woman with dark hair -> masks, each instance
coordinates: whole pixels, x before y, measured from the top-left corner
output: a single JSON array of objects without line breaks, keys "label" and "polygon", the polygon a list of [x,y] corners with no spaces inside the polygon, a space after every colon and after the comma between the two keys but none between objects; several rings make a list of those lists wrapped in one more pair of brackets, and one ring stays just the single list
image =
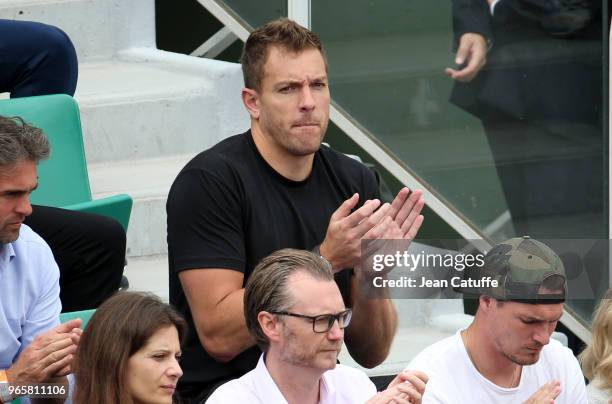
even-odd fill
[{"label": "woman with dark hair", "polygon": [[72,401],[76,404],[172,404],[177,381],[182,375],[182,371],[178,363],[181,337],[185,334],[187,326],[184,320],[176,311],[153,295],[131,292],[119,292],[100,306],[92,317],[82,335],[76,355],[74,368],[75,380],[75,390]]}]

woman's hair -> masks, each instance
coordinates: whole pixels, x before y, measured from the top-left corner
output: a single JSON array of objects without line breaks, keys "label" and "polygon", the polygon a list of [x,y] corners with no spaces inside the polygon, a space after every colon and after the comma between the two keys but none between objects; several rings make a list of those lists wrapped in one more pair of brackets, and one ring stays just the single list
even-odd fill
[{"label": "woman's hair", "polygon": [[126,388],[126,372],[128,359],[146,344],[149,338],[160,329],[170,326],[176,327],[180,340],[188,329],[185,320],[171,307],[152,294],[129,292],[119,292],[98,307],[82,334],[73,365],[76,383],[73,401],[77,404],[133,404],[133,400]]},{"label": "woman's hair", "polygon": [[608,389],[612,388],[612,289],[609,289],[598,305],[594,313],[592,328],[592,342],[579,356],[582,368],[584,374],[590,381],[597,380],[598,387]]}]

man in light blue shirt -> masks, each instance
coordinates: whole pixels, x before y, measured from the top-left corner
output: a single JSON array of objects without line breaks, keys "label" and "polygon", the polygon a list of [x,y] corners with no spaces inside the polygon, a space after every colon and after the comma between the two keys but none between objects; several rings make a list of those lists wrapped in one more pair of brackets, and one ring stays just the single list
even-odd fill
[{"label": "man in light blue shirt", "polygon": [[[49,247],[44,240],[22,222],[32,211],[28,196],[37,186],[36,163],[49,155],[49,143],[42,131],[26,124],[19,118],[0,117],[0,403],[8,402],[15,397],[8,385],[32,386],[38,383],[57,383],[67,391],[66,375],[70,372],[70,365],[80,337],[80,320],[74,320],[59,325],[61,306],[59,296],[59,271]],[[63,402],[62,398],[50,402]]]}]

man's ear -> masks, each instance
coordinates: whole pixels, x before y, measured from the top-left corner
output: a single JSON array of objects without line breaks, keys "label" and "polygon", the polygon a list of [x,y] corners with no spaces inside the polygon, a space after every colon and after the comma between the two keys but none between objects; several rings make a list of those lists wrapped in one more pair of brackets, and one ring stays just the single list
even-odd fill
[{"label": "man's ear", "polygon": [[280,338],[282,324],[276,316],[265,311],[258,312],[257,318],[260,326],[264,334],[265,334],[269,341],[274,341],[278,342]]},{"label": "man's ear", "polygon": [[255,90],[244,87],[241,92],[241,97],[244,105],[250,115],[252,119],[258,119],[260,114],[260,106],[259,95]]},{"label": "man's ear", "polygon": [[479,298],[479,309],[484,311],[485,312],[489,312],[492,308],[494,304],[495,299],[489,296],[485,295],[481,295]]}]

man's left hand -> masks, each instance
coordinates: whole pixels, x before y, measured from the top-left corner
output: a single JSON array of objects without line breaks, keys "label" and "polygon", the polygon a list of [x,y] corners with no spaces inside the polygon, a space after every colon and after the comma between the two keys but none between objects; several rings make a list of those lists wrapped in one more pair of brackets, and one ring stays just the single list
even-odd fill
[{"label": "man's left hand", "polygon": [[480,70],[485,66],[486,62],[487,45],[486,40],[482,35],[475,33],[466,33],[461,36],[455,59],[456,64],[463,67],[455,69],[451,68],[446,68],[445,73],[453,79],[462,82],[469,82],[474,79]]},{"label": "man's left hand", "polygon": [[411,193],[408,188],[404,187],[398,193],[391,204],[388,215],[394,222],[397,228],[390,228],[387,232],[396,237],[386,237],[389,238],[399,238],[411,240],[415,237],[423,222],[424,217],[420,214],[424,206],[423,194],[422,190],[416,190]]},{"label": "man's left hand", "polygon": [[394,387],[409,385],[407,389],[403,389],[402,393],[400,397],[407,400],[411,403],[416,404],[421,404],[423,394],[424,394],[428,377],[423,371],[410,371],[405,371],[397,375],[388,386],[388,390]]}]

